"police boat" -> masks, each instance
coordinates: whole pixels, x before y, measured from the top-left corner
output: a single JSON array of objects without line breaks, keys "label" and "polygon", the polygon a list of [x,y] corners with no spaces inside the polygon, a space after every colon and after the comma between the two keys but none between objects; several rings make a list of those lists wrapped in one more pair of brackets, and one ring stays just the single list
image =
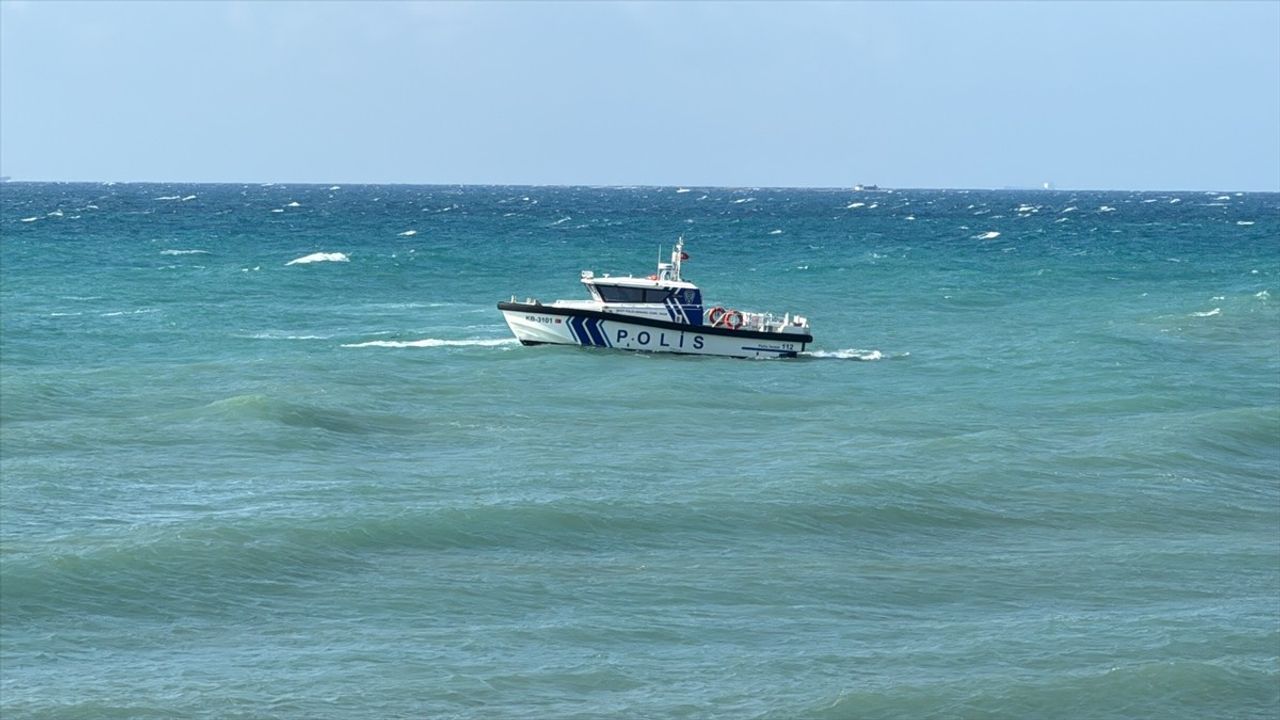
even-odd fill
[{"label": "police boat", "polygon": [[558,300],[545,304],[531,297],[520,303],[515,297],[497,304],[514,336],[524,345],[557,344],[639,351],[751,358],[794,358],[813,342],[807,318],[799,315],[750,312],[721,306],[704,308],[701,289],[681,276],[681,262],[689,259],[681,237],[672,250],[670,263],[658,262],[656,273],[645,277],[598,277],[587,269],[580,274],[590,296],[588,300]]}]

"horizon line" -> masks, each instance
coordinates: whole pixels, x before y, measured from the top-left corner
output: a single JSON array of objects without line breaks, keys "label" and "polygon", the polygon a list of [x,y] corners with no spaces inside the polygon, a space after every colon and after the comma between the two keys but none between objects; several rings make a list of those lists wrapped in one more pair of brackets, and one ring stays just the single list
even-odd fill
[{"label": "horizon line", "polygon": [[1252,190],[1236,188],[1114,188],[1017,186],[1013,185],[994,187],[972,186],[968,187],[950,186],[931,187],[919,186],[885,186],[852,184],[846,185],[783,185],[659,184],[637,183],[615,184],[577,183],[486,183],[464,182],[406,182],[402,181],[380,182],[304,181],[201,181],[179,180],[67,180],[21,179],[0,175],[3,180],[0,185],[25,184],[159,185],[227,185],[268,187],[280,185],[303,186],[389,186],[424,187],[499,187],[638,189],[690,188],[732,190],[746,189],[759,190],[818,190],[857,192],[915,191],[928,190],[961,191],[1081,192],[1206,192],[1229,192],[1275,194],[1280,193],[1280,187],[1266,190]]}]

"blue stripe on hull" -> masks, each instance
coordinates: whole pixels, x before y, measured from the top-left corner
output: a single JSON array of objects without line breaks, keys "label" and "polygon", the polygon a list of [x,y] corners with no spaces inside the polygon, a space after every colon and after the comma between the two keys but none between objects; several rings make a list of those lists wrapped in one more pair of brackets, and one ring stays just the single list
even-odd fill
[{"label": "blue stripe on hull", "polygon": [[593,343],[598,347],[609,347],[600,325],[602,321],[598,318],[590,318],[586,320],[585,326],[588,332],[591,336]]},{"label": "blue stripe on hull", "polygon": [[570,316],[567,322],[573,338],[578,344],[589,347],[612,347],[602,327],[603,319],[580,316]]}]

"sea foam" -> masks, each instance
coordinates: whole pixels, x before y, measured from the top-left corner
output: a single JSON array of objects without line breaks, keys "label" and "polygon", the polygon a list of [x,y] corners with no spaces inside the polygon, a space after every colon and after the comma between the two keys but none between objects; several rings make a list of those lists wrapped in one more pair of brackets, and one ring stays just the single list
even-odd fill
[{"label": "sea foam", "polygon": [[873,361],[885,359],[885,355],[880,350],[866,350],[851,348],[846,348],[833,351],[824,351],[820,350],[801,352],[799,356],[806,357],[828,359],[837,359],[867,361]]}]

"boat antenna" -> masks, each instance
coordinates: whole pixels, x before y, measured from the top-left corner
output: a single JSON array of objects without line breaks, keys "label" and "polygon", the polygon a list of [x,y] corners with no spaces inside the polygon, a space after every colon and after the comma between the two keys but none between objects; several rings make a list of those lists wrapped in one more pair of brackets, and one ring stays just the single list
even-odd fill
[{"label": "boat antenna", "polygon": [[676,243],[673,249],[672,258],[672,264],[675,270],[674,279],[678,281],[682,280],[681,273],[681,262],[683,259],[683,234],[680,234]]}]

